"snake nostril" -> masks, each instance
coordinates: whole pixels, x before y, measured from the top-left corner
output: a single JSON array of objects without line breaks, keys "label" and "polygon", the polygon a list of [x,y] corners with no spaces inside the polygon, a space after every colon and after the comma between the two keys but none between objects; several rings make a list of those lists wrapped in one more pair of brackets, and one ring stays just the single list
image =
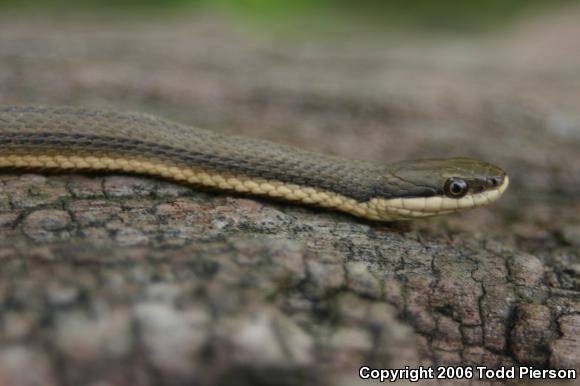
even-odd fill
[{"label": "snake nostril", "polygon": [[492,177],[488,179],[488,183],[492,186],[495,187],[499,186],[500,182],[502,178],[500,177]]}]

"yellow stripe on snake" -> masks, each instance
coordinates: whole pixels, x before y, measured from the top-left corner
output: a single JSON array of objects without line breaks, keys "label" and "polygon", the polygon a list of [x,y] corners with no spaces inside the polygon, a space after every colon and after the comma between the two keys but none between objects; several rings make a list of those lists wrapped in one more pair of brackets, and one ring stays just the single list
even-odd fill
[{"label": "yellow stripe on snake", "polygon": [[180,124],[149,115],[70,107],[13,106],[0,108],[0,169],[34,170],[122,172],[149,175],[189,184],[335,209],[372,220],[395,221],[451,213],[488,204],[497,200],[507,188],[510,179],[503,170],[491,164],[466,158],[432,159],[405,161],[383,165],[366,161],[357,161],[314,153],[259,140],[225,135]]}]

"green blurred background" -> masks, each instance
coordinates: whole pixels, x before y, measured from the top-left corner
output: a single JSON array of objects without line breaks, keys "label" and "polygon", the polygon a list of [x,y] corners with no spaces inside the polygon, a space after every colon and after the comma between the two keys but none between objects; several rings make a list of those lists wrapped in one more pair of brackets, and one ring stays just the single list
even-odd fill
[{"label": "green blurred background", "polygon": [[577,0],[442,0],[393,0],[387,1],[373,0],[151,0],[17,0],[0,0],[0,8],[26,8],[58,10],[72,10],[100,8],[110,10],[148,13],[152,11],[157,12],[177,13],[185,11],[210,10],[222,12],[254,22],[258,21],[266,25],[286,21],[320,20],[321,17],[328,16],[358,21],[360,19],[379,26],[403,26],[448,29],[480,30],[500,25],[513,20],[521,15],[551,7],[573,2]]}]

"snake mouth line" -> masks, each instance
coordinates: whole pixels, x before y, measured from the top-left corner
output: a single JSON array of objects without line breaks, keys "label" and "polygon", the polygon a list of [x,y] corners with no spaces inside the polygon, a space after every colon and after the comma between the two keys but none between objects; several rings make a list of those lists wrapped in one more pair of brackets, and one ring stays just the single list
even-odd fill
[{"label": "snake mouth line", "polygon": [[369,201],[369,205],[376,209],[376,213],[387,212],[392,216],[396,216],[400,219],[411,219],[452,213],[467,209],[479,207],[490,204],[498,200],[506,190],[509,184],[509,178],[506,174],[503,179],[502,183],[495,189],[468,195],[458,199],[441,196],[386,199],[377,198]]}]

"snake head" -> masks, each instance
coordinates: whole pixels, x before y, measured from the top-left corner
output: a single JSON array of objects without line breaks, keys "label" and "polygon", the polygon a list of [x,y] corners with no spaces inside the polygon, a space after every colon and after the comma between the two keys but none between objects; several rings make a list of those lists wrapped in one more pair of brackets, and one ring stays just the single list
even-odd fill
[{"label": "snake head", "polygon": [[386,219],[393,217],[400,219],[424,217],[454,212],[486,205],[497,200],[506,189],[509,183],[509,179],[505,171],[492,164],[467,158],[452,158],[450,159],[428,159],[412,161],[406,161],[390,165],[388,171],[385,175],[386,180],[377,187],[377,196],[382,197],[373,200],[378,212],[381,219]]}]

